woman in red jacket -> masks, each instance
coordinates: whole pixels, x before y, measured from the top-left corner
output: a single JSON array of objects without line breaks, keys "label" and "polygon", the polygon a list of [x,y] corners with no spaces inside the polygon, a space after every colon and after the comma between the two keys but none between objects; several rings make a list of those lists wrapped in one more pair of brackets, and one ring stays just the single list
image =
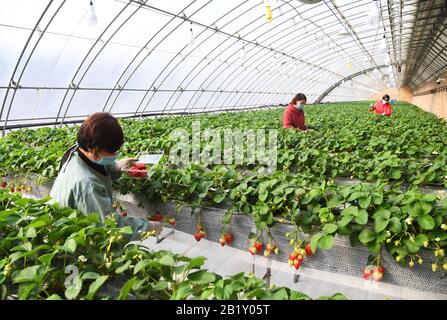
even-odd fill
[{"label": "woman in red jacket", "polygon": [[381,101],[377,101],[374,105],[373,107],[371,104],[371,111],[375,111],[373,112],[378,115],[383,115],[389,117],[391,116],[391,106],[389,102],[390,100],[390,96],[387,94],[386,94],[382,97]]},{"label": "woman in red jacket", "polygon": [[307,127],[305,126],[304,107],[307,101],[307,99],[305,95],[299,92],[292,100],[288,105],[284,112],[283,117],[283,128],[297,128],[303,131],[307,131]]}]

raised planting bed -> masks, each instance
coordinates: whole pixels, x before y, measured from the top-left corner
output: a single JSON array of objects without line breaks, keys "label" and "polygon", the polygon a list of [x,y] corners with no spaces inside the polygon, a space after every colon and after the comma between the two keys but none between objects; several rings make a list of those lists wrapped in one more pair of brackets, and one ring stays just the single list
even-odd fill
[{"label": "raised planting bed", "polygon": [[[177,206],[173,202],[150,204],[139,196],[129,195],[121,198],[126,205],[126,209],[131,213],[140,212],[154,212],[159,211],[163,216],[176,217],[176,229],[193,235],[196,231],[196,226],[200,215],[200,222],[207,232],[206,239],[218,243],[223,229],[222,218],[226,211],[226,207],[218,208],[203,207],[199,214],[191,215],[191,208],[184,207],[177,214]],[[430,265],[434,260],[432,254],[427,250],[421,250],[420,254],[424,261],[422,265],[417,264],[412,268],[399,266],[395,261],[383,248],[381,254],[381,263],[385,269],[385,274],[382,281],[389,284],[434,293],[447,294],[447,279],[442,279],[442,274],[432,272]],[[311,268],[361,278],[363,269],[368,261],[369,253],[366,247],[362,246],[352,247],[347,236],[335,235],[335,245],[329,251],[318,249],[315,255],[305,259],[302,266],[306,268]],[[246,251],[250,255],[248,251],[249,243],[248,234],[255,229],[252,218],[242,214],[234,214],[231,223],[230,229],[234,239],[230,246]],[[274,242],[280,249],[280,253],[276,255],[272,253],[269,258],[287,263],[288,255],[291,251],[291,247],[285,234],[293,229],[291,225],[277,223],[271,230]],[[264,232],[259,239],[265,244],[268,240]],[[144,210],[137,208],[137,204],[143,204]],[[302,234],[303,239],[308,238],[308,235]]]},{"label": "raised planting bed", "polygon": [[[225,205],[218,207],[203,207],[199,214],[192,215],[189,207],[183,207],[178,213],[176,204],[172,202],[164,203],[150,203],[142,196],[131,194],[125,195],[115,194],[130,216],[145,216],[149,213],[154,213],[158,211],[165,217],[175,217],[176,221],[175,229],[185,232],[190,233],[192,238],[195,233],[199,215],[200,221],[207,233],[206,239],[218,243],[224,226],[221,221],[227,209]],[[432,252],[422,249],[418,253],[425,262],[421,265],[417,264],[412,268],[399,266],[395,261],[383,248],[381,254],[381,263],[385,269],[385,273],[382,282],[398,286],[432,293],[447,294],[447,281],[441,272],[433,273],[430,266],[434,259]],[[369,253],[366,247],[362,246],[352,247],[347,236],[336,235],[334,245],[329,251],[318,249],[315,255],[304,260],[302,267],[311,268],[356,277],[361,277],[363,268],[367,265]],[[252,217],[248,215],[234,213],[231,221],[230,230],[234,239],[230,246],[243,250],[248,254],[249,240],[248,236],[255,228]],[[285,223],[279,223],[270,229],[273,240],[280,250],[279,255],[271,254],[269,258],[287,263],[288,255],[292,249],[285,234],[293,230],[292,225]],[[48,195],[52,184],[38,185],[30,181],[32,188],[31,196],[42,198]],[[268,241],[265,231],[259,238],[264,244]],[[309,235],[301,234],[302,239],[307,239]]]}]

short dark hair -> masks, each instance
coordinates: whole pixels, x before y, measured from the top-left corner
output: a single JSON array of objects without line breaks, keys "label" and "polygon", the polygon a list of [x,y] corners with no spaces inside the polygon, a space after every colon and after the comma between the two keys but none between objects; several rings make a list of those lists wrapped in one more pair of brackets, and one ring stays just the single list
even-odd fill
[{"label": "short dark hair", "polygon": [[124,142],[124,136],[123,131],[117,119],[109,113],[97,112],[88,117],[82,124],[79,129],[77,135],[77,141],[79,146],[86,151],[90,148],[102,150],[112,153],[114,153],[120,149]]},{"label": "short dark hair", "polygon": [[291,102],[293,103],[291,104],[295,104],[299,101],[304,100],[308,101],[307,100],[306,96],[303,93],[299,93],[295,95]]},{"label": "short dark hair", "polygon": [[387,94],[385,94],[382,98],[383,100],[388,101],[390,100],[390,96]]}]

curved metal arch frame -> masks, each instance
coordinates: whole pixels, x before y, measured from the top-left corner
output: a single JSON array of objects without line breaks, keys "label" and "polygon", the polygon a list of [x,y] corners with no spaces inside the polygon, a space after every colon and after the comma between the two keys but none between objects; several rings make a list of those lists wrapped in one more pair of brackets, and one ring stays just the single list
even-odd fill
[{"label": "curved metal arch frame", "polygon": [[97,44],[101,42],[102,38],[106,33],[110,29],[114,23],[126,10],[130,5],[129,1],[118,13],[111,21],[108,25],[99,36],[94,43],[90,48],[78,67],[70,83],[74,85],[73,89],[69,87],[66,91],[62,100],[61,105],[58,111],[55,121],[57,123],[65,102],[70,90],[73,90],[64,113],[61,124],[62,125],[70,106],[79,86],[87,73],[97,58],[113,37],[141,7],[137,8],[112,34],[107,40],[100,48],[96,54],[93,58],[89,63],[84,72],[80,78],[77,85],[74,83],[78,74],[83,66],[87,59],[93,51]]},{"label": "curved metal arch frame", "polygon": [[[168,68],[176,59],[176,58],[189,46],[185,45],[180,52],[177,53],[158,75],[153,81],[151,85],[150,84],[150,88],[154,87],[156,82],[160,79],[165,70],[169,69]],[[160,84],[160,85],[164,83],[164,82],[179,65],[190,55],[193,50],[184,56],[182,60],[177,63],[174,67],[165,77]],[[137,115],[140,108],[144,101],[144,100],[147,96],[148,93],[144,95],[139,104],[135,112],[135,115]],[[229,12],[214,22],[214,24],[216,23],[228,14],[232,12],[234,9]],[[149,99],[148,104],[149,104],[153,97],[154,97],[157,90],[155,90],[155,91],[151,98]],[[143,115],[146,109],[145,107],[141,113]],[[204,29],[199,35],[203,34],[206,30]],[[199,45],[193,49],[196,50]],[[200,61],[204,61],[205,58],[204,58]],[[212,35],[207,38],[208,40]],[[247,1],[243,3],[247,3],[249,1]],[[203,40],[201,44],[205,42]],[[214,30],[217,32],[217,29]],[[111,109],[114,106],[112,105]]]},{"label": "curved metal arch frame", "polygon": [[[144,113],[145,109],[144,110],[142,113]],[[320,26],[317,27],[322,28]],[[149,103],[145,104],[148,105],[148,104]],[[282,52],[281,54],[283,54]],[[198,91],[200,91],[199,89]],[[306,20],[307,20],[307,19],[306,18]],[[247,42],[248,42],[248,41],[247,40]],[[185,78],[186,78],[186,77],[185,76]]]},{"label": "curved metal arch frame", "polygon": [[[120,88],[109,110],[110,113],[112,109],[120,94],[122,90],[127,84],[135,73],[140,67],[143,63],[149,57],[153,50],[159,46],[166,37],[170,35],[174,31],[182,25],[186,21],[184,21],[172,30],[167,36],[157,43],[155,47],[148,53],[143,58],[134,69],[128,77],[122,86],[119,84],[122,79],[133,63],[149,44],[161,31],[177,18],[177,16],[183,12],[198,0],[194,0],[185,7],[176,15],[171,17],[171,19],[158,30],[145,44],[141,49],[133,58],[124,70],[119,78],[116,82],[114,88],[115,90],[118,86]],[[103,113],[104,112],[114,92],[111,91],[102,109]],[[152,86],[150,86],[148,91],[152,90]]]},{"label": "curved metal arch frame", "polygon": [[[151,88],[155,88],[154,85],[155,83],[161,75],[169,66],[181,53],[185,49],[186,45],[182,50],[180,50],[162,70],[156,78],[149,87],[149,90],[145,94],[142,99],[135,112],[135,116],[136,115],[140,106],[144,100],[147,95],[152,91],[156,92],[159,90],[151,90]],[[161,45],[163,41],[167,39],[173,32],[187,21],[191,21],[186,16],[182,17],[183,21],[167,35],[161,40],[157,44],[152,51],[160,45]],[[138,69],[147,58],[151,54],[148,54],[140,63],[129,76],[124,85],[125,86]],[[119,92],[109,109],[110,113],[119,96]],[[190,17],[200,11],[203,7],[203,6],[190,15]],[[173,15],[170,22],[179,17],[178,15]],[[104,106],[103,110],[104,110],[109,100],[107,100]],[[206,5],[207,5],[213,1],[209,1]]]},{"label": "curved metal arch frame", "polygon": [[[188,21],[187,17],[182,17],[183,21],[179,24],[157,43],[153,49],[146,55],[134,70],[129,76],[125,82],[123,86],[124,88],[130,80],[143,63],[157,47],[161,45],[170,35]],[[120,95],[121,91],[119,91],[112,103],[109,109],[111,113],[114,106]],[[177,18],[179,18],[179,15],[173,14],[172,18],[165,26],[169,24]],[[149,89],[144,96],[150,93],[154,87],[155,80],[149,87]],[[171,61],[175,60],[181,53],[185,49],[183,49],[177,53]],[[110,95],[103,107],[103,112],[108,104],[111,95]],[[190,17],[194,15],[201,10],[203,6],[197,10],[190,15]],[[159,74],[163,73],[168,67],[170,65],[166,65]],[[191,4],[190,4],[181,11],[180,13],[184,12]],[[156,37],[154,35],[149,41],[146,46]],[[157,34],[163,30],[161,28]],[[205,5],[207,5],[212,1],[210,1]],[[194,0],[192,3],[197,2]]]},{"label": "curved metal arch frame", "polygon": [[[423,83],[437,73],[441,73],[441,69],[442,70],[446,68],[445,64],[443,67],[439,68],[433,70],[432,66],[434,61],[446,51],[447,45],[444,48],[437,49],[437,53],[434,53],[435,56],[428,62],[426,60],[428,57],[428,53],[434,49],[434,45],[438,43],[437,41],[440,40],[441,36],[447,36],[447,26],[443,26],[445,27],[441,30],[440,30],[436,37],[432,41],[433,45],[430,46],[430,51],[422,55],[426,58],[424,60],[415,72],[414,83],[419,84]],[[426,77],[423,77],[424,73],[430,69],[432,69],[429,71],[430,75]],[[422,78],[419,82],[416,80],[418,76]],[[424,63],[422,72],[420,69]],[[447,40],[446,43],[447,44]]]},{"label": "curved metal arch frame", "polygon": [[[316,101],[316,103],[320,103],[328,94],[339,86],[342,82],[353,79],[353,78],[357,77],[366,73],[374,70],[376,68],[374,67],[375,68],[370,68],[362,71],[360,72],[355,73],[336,83],[327,89]],[[389,66],[387,65],[378,66],[379,69],[384,68]]]},{"label": "curved metal arch frame", "polygon": [[[218,69],[224,67],[224,63],[221,63],[220,65],[216,67],[202,83],[199,87],[202,87],[205,82],[214,74],[216,74]],[[186,86],[188,86],[202,71],[207,66],[204,66],[201,71],[198,72],[195,77],[194,76]],[[190,100],[185,108],[185,111],[189,106],[189,105],[194,98],[195,94]],[[236,44],[237,43],[233,43],[233,44],[221,52],[223,52],[227,50]],[[273,50],[272,51],[269,47],[270,52],[265,53],[264,56],[270,55]],[[275,34],[274,36],[275,36],[280,33],[285,31],[286,30],[281,30],[281,31]],[[248,58],[248,60],[252,59],[256,55],[253,55]],[[280,56],[285,57],[284,53],[280,52]],[[172,104],[174,105],[170,108],[172,109],[178,99]],[[191,71],[186,78],[184,79],[188,78],[191,73]],[[254,20],[254,21],[258,21],[260,19],[259,18]],[[276,27],[269,30],[271,31],[278,27]],[[279,40],[276,37],[274,41],[275,41]],[[259,50],[256,54],[262,51],[263,50]],[[292,58],[296,60],[295,56],[290,58]],[[278,50],[277,48],[276,53],[278,53],[279,49]],[[319,68],[319,67],[315,65],[315,67]],[[243,45],[246,46],[247,44]],[[200,90],[196,91],[199,92]],[[200,97],[199,95],[198,100]],[[330,72],[329,69],[328,72]]]},{"label": "curved metal arch frame", "polygon": [[[318,66],[314,65],[313,66],[318,68]],[[225,80],[221,83],[223,83],[227,80]],[[330,56],[332,55],[327,55]],[[251,56],[250,59],[252,58]],[[220,66],[219,65],[219,67],[220,67]],[[217,70],[217,69],[216,68],[216,70]],[[215,72],[214,71],[214,73],[215,73]],[[212,73],[211,72],[211,74],[212,74]],[[342,76],[341,75],[341,77],[342,77]]]},{"label": "curved metal arch frame", "polygon": [[[218,49],[220,45],[216,47],[198,62],[195,67],[191,69],[189,73],[185,76],[183,81],[178,86],[181,87],[184,80],[188,78],[192,73],[201,63],[207,59],[209,55]],[[214,31],[226,35],[227,39],[223,43],[227,41],[232,38],[236,38],[238,40],[242,40],[241,36],[236,36],[223,32],[216,28]],[[180,65],[182,61],[181,61],[166,75],[161,83],[162,85],[166,81],[175,69]],[[244,29],[254,22],[250,22],[237,31],[236,34],[238,34]],[[142,112],[141,111],[142,115],[151,101],[154,95],[153,95],[146,104]],[[170,101],[174,95],[174,93],[170,98],[168,102],[165,106],[162,112],[165,112],[167,106]],[[224,50],[219,53],[221,54],[227,50],[238,42],[234,42],[233,44],[228,47]],[[258,6],[258,5],[252,7],[243,13],[244,14],[252,10]],[[200,46],[207,41],[212,35],[211,35],[199,44]],[[244,38],[245,43],[249,43],[254,44],[254,41],[249,41]],[[144,96],[136,112],[138,113],[139,108],[144,100]],[[207,64],[200,70],[199,74],[206,68]],[[263,46],[256,43],[256,46],[262,47]],[[234,19],[225,25],[225,26],[234,21]],[[154,84],[159,77],[152,83]],[[258,19],[253,20],[258,22]],[[188,55],[191,53],[189,51]],[[186,45],[184,49],[187,47]],[[158,75],[161,76],[161,74]]]},{"label": "curved metal arch frame", "polygon": [[[424,70],[423,73],[426,69],[431,71],[430,65],[427,65]],[[197,91],[192,90],[196,93],[199,92],[206,92],[206,90],[195,90]],[[132,1],[130,2],[138,3],[139,6],[141,3],[136,1]],[[14,91],[14,95],[17,89],[17,87],[16,88],[12,88]],[[26,49],[26,45],[22,53],[22,56]],[[11,108],[12,103],[11,101],[10,107],[8,113],[8,115]],[[16,66],[16,68],[19,66],[20,62],[18,62]],[[8,86],[7,92],[9,92],[10,88],[10,86]],[[214,92],[218,92],[223,93],[222,91],[217,91],[217,90]],[[438,55],[436,55],[434,59],[439,55],[439,53],[438,51]],[[7,99],[7,93],[5,96],[5,99]],[[12,82],[14,77],[14,75],[11,79]],[[54,1],[53,0],[49,2],[51,3],[50,4]],[[150,88],[147,90],[149,91],[152,89]],[[3,111],[3,106],[1,111],[2,113]],[[31,35],[30,38],[27,40],[31,40]],[[79,88],[75,88],[76,91]],[[187,90],[183,90],[180,92],[182,92]],[[100,37],[97,39],[100,40]],[[38,24],[35,25],[38,26]],[[33,28],[36,29],[36,28],[37,27]],[[143,48],[142,48],[143,50],[145,49]],[[86,55],[85,59],[87,57]],[[24,70],[21,71],[24,72]],[[118,91],[121,92],[121,91],[122,90]],[[174,103],[173,107],[175,105]],[[118,86],[118,81],[117,84]]]},{"label": "curved metal arch frame", "polygon": [[[263,81],[259,83],[258,84],[258,80],[263,76],[255,77],[251,77],[254,78],[254,79],[244,92],[242,92],[243,94],[248,93],[250,92],[252,87],[256,86],[257,87],[263,88],[263,86],[267,86],[270,87],[272,82],[273,83],[278,83],[279,80],[283,78],[287,74],[281,74],[280,72],[276,72],[277,76],[272,78],[268,78]],[[319,78],[323,75],[320,73],[315,75],[310,76],[312,77],[308,77],[310,81],[305,84],[308,85],[314,86],[314,83],[310,82],[315,78]],[[242,97],[242,95],[236,102],[235,104],[237,104]],[[330,54],[329,57],[331,59],[325,60],[328,61],[332,60],[330,57],[332,57]],[[340,71],[334,69],[334,71],[338,73]],[[277,90],[278,89],[274,88],[273,91]],[[269,80],[270,83],[266,84]],[[285,67],[287,63],[283,65]],[[235,86],[237,86],[241,83],[239,83]],[[281,69],[277,69],[277,71],[279,70]]]},{"label": "curved metal arch frame", "polygon": [[[317,78],[322,76],[322,75],[321,71],[320,73],[316,73],[310,77],[308,77],[310,81],[305,84],[314,86],[314,83],[310,82],[314,79],[312,78]],[[260,74],[251,84],[252,87],[256,82],[257,81],[263,77],[264,76],[260,71],[259,75]],[[249,88],[242,92],[243,93],[247,93],[251,91],[250,86]],[[244,77],[236,86],[238,86],[241,82],[245,81],[245,78]],[[270,74],[272,73],[271,68],[268,68],[267,70]],[[285,75],[280,74],[276,77],[281,78]],[[270,81],[273,82],[277,81],[278,80],[274,78]],[[333,57],[333,55],[327,55],[327,57]],[[338,70],[334,70],[335,73],[338,73]],[[324,62],[332,60],[331,58],[328,60],[324,61]],[[340,77],[344,77],[343,75],[339,75]],[[225,80],[221,83],[223,83],[227,80]],[[224,105],[225,103],[227,101],[224,101]],[[256,76],[252,76],[252,78],[254,77]],[[240,99],[242,97],[241,95]],[[218,99],[218,98],[219,97],[215,98]],[[238,103],[238,102],[239,101],[235,102]],[[227,99],[229,98],[228,96]]]},{"label": "curved metal arch frame", "polygon": [[[9,104],[3,127],[2,134],[4,136],[6,132],[7,123],[15,96],[18,88],[20,86],[20,82],[28,64],[34,52],[48,27],[56,16],[59,11],[66,2],[66,0],[63,0],[50,19],[44,29],[40,34],[29,55],[20,73],[20,75],[16,82],[14,79],[15,75],[25,53],[31,40],[35,34],[37,30],[40,30],[39,25],[42,20],[53,3],[54,0],[50,0],[45,9],[40,16],[34,27],[23,48],[20,55],[10,79],[10,85],[15,83],[15,88]],[[1,119],[8,96],[9,91],[9,85],[2,104],[0,112],[0,119]]]}]

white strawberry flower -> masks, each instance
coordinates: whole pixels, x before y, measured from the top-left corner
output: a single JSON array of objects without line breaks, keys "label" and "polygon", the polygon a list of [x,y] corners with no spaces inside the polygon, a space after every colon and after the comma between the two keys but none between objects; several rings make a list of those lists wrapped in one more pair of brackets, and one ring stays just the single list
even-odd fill
[{"label": "white strawberry flower", "polygon": [[415,218],[409,217],[406,219],[405,218],[405,222],[409,225],[411,225],[414,219]]}]

